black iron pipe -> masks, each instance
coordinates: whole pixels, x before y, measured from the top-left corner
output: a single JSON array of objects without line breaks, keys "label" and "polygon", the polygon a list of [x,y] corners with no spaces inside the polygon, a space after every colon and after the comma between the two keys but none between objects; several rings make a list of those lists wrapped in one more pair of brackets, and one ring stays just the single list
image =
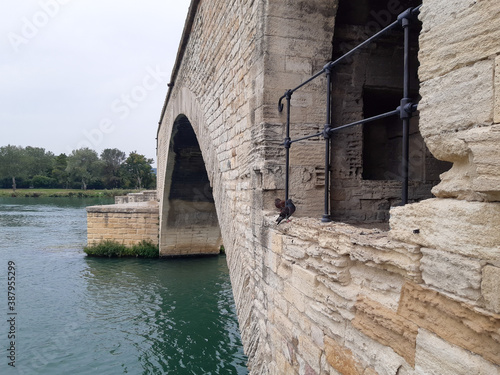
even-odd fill
[{"label": "black iron pipe", "polygon": [[286,133],[285,141],[284,143],[286,155],[285,168],[285,201],[289,200],[289,153],[291,144],[290,139],[290,109],[291,111],[290,104],[292,92],[288,91],[286,95],[287,105]]},{"label": "black iron pipe", "polygon": [[[327,69],[331,70],[335,66],[345,59],[349,57],[353,54],[385,33],[390,30],[399,25],[400,21],[396,20],[372,36],[337,59],[326,64],[324,68],[316,73],[308,79],[299,85],[292,89],[287,91],[292,93],[296,91],[308,83],[320,76],[327,71]],[[280,113],[283,109],[282,100],[286,98],[286,93],[279,98],[278,109]],[[410,7],[407,11],[411,11]]]},{"label": "black iron pipe", "polygon": [[[343,55],[336,60],[328,63],[327,67],[331,69],[332,68],[343,60],[349,57],[356,52],[379,37],[399,24],[399,23],[398,19],[372,36]],[[325,68],[322,70],[325,70],[326,66]]]},{"label": "black iron pipe", "polygon": [[[402,205],[406,205],[408,202],[409,178],[409,136],[410,116],[405,115],[402,119],[402,176],[403,180],[402,185]],[[404,32],[404,66],[403,89],[403,96],[405,101],[409,100],[410,88],[410,19],[405,17],[402,21],[402,25]]]},{"label": "black iron pipe", "polygon": [[324,134],[324,131],[311,135],[303,137],[293,140],[290,141],[290,143],[293,143],[305,140],[316,137],[320,136]]},{"label": "black iron pipe", "polygon": [[337,127],[329,129],[330,134],[337,131],[354,126],[378,120],[384,118],[399,114],[400,112],[400,107],[398,107],[398,108],[392,111],[388,112],[378,115],[365,119],[360,120],[347,124]]},{"label": "black iron pipe", "polygon": [[330,139],[331,119],[331,69],[328,67],[325,68],[327,81],[326,86],[326,120],[324,129],[325,147],[325,180],[324,203],[324,213],[321,220],[323,222],[331,222],[332,220],[330,214],[329,200],[330,171]]}]

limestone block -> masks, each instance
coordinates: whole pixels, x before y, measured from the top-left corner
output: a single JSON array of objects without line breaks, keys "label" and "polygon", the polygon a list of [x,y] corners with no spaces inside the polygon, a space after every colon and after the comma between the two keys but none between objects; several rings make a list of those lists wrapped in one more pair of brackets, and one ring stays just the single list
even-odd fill
[{"label": "limestone block", "polygon": [[481,292],[485,302],[487,308],[500,315],[500,268],[488,265],[484,267],[483,272],[483,276],[481,286]]},{"label": "limestone block", "polygon": [[325,336],[322,329],[317,325],[313,323],[311,326],[311,337],[316,346],[317,346],[322,349],[324,348],[324,340]]},{"label": "limestone block", "polygon": [[[439,197],[455,197],[461,199],[485,201],[500,201],[500,163],[500,149],[498,145],[500,141],[500,125],[476,128],[452,134],[430,137],[428,144],[433,144],[435,148],[440,150],[439,157],[454,162],[453,168],[441,175],[441,183],[432,189],[433,194]],[[452,147],[448,148],[451,143],[455,143]]]},{"label": "limestone block", "polygon": [[500,375],[500,368],[485,360],[481,357],[459,347],[449,343],[439,337],[424,329],[420,329],[417,337],[415,374],[420,375]]},{"label": "limestone block", "polygon": [[434,333],[450,343],[461,347],[479,355],[495,364],[500,365],[500,329],[500,315],[481,313],[477,311],[470,305],[453,300],[432,290],[413,284],[407,283],[403,289],[398,313],[402,316],[418,325],[418,326]]},{"label": "limestone block", "polygon": [[500,30],[497,26],[500,15],[500,4],[495,0],[484,0],[480,1],[468,0],[452,0],[450,1],[436,1],[424,4],[419,18],[422,20],[422,31],[420,35],[420,42],[419,59],[420,63],[419,74],[421,81],[425,81],[433,77],[444,74],[457,68],[488,57],[497,54],[499,50],[498,41],[500,37]]},{"label": "limestone block", "polygon": [[350,325],[346,331],[344,346],[350,350],[363,365],[365,368],[371,368],[376,374],[406,374],[411,373],[412,367],[407,363],[405,359],[395,352],[392,348],[385,346],[377,341],[366,335],[362,332],[351,326]]},{"label": "limestone block", "polygon": [[318,283],[317,278],[317,274],[310,270],[306,269],[299,265],[295,264],[292,267],[292,271],[291,284],[298,290],[310,298],[314,295],[314,291]]},{"label": "limestone block", "polygon": [[295,368],[290,364],[282,353],[278,352],[275,353],[276,366],[277,370],[274,374],[276,375],[285,374],[292,374],[292,375],[296,373]]},{"label": "limestone block", "polygon": [[326,311],[327,313],[331,310],[338,312],[345,320],[352,320],[354,317],[354,307],[357,297],[360,292],[360,288],[356,285],[341,286],[339,283],[331,282],[327,277],[318,276],[319,284],[315,291],[314,300],[323,305],[326,310],[318,309],[318,311]]},{"label": "limestone block", "polygon": [[341,236],[339,240],[339,254],[348,254],[353,259],[361,262],[371,267],[379,268],[405,276],[416,281],[420,281],[420,275],[419,262],[421,255],[415,246],[411,246],[395,241],[388,239],[386,233],[378,233],[380,234],[349,236]]},{"label": "limestone block", "polygon": [[384,306],[386,308],[396,311],[398,307],[401,290],[406,280],[405,278],[398,274],[383,271],[379,269],[360,264],[356,264],[350,268],[350,274],[352,278],[352,282],[350,286],[356,285],[359,289],[359,293],[368,296]]},{"label": "limestone block", "polygon": [[298,338],[298,352],[300,355],[313,370],[318,374],[320,371],[320,362],[321,350],[308,336],[304,335],[300,335]]},{"label": "limestone block", "polygon": [[473,301],[477,301],[481,296],[481,280],[482,262],[478,260],[439,250],[422,248],[422,252],[423,256],[421,260],[422,276],[425,283],[436,288],[458,296],[466,298]]},{"label": "limestone block", "polygon": [[296,260],[306,258],[306,248],[311,245],[306,242],[296,238],[285,237],[284,242],[284,246],[283,255],[287,258],[292,258]]},{"label": "limestone block", "polygon": [[[344,264],[349,261],[347,257],[342,257],[340,261],[340,266],[334,265],[326,260],[327,256],[322,257],[315,258],[309,257],[306,261],[307,266],[316,271],[319,275],[323,275],[329,278],[331,281],[340,283],[342,285],[348,285],[351,280],[349,270]],[[343,259],[347,258],[347,260]]]},{"label": "limestone block", "polygon": [[362,365],[356,358],[353,354],[351,350],[342,346],[336,341],[327,336],[325,336],[324,342],[325,346],[325,350],[327,362],[337,371],[342,374],[347,375],[360,375],[364,373],[364,369]]},{"label": "limestone block", "polygon": [[305,295],[287,282],[285,282],[284,287],[283,295],[286,300],[297,308],[299,311],[304,312],[306,303],[304,296]]},{"label": "limestone block", "polygon": [[495,94],[494,115],[494,122],[496,123],[500,123],[500,56],[497,56],[495,60],[495,78],[494,82],[495,86]]},{"label": "limestone block", "polygon": [[418,330],[418,326],[412,322],[398,315],[393,311],[374,301],[366,297],[360,296],[356,305],[356,316],[352,322],[353,326],[368,336],[386,346],[391,347],[394,351],[400,355],[412,366],[414,366],[415,360],[415,354],[416,338]]},{"label": "limestone block", "polygon": [[436,198],[405,206],[392,208],[390,222],[391,229],[389,233],[390,237],[403,242],[412,243],[427,247],[484,260],[500,265],[500,233],[498,229],[500,221],[500,203],[469,202],[450,199],[440,199]]},{"label": "limestone block", "polygon": [[[420,117],[419,128],[424,139],[434,135],[467,129],[479,124],[491,124],[493,120],[493,79],[494,61],[485,59],[471,66],[466,66],[442,76],[430,79],[421,84],[420,91],[422,98],[419,104]],[[429,144],[429,148],[432,153],[439,154],[440,151],[433,148],[433,144]]]}]

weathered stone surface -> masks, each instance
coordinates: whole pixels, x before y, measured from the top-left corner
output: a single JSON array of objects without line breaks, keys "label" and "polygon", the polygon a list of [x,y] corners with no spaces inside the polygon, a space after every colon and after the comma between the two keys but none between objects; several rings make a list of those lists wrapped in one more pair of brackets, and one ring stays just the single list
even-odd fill
[{"label": "weathered stone surface", "polygon": [[481,357],[457,346],[453,345],[424,329],[420,329],[417,338],[416,362],[415,371],[415,375],[496,375],[500,374],[500,367],[493,364],[485,360]]},{"label": "weathered stone surface", "polygon": [[419,59],[421,64],[419,70],[420,79],[424,81],[442,75],[459,67],[464,66],[489,57],[498,53],[499,49],[498,44],[500,37],[500,29],[496,27],[500,16],[500,4],[495,0],[484,0],[480,1],[468,0],[444,1],[424,2],[420,17],[423,22],[423,27],[420,37],[420,44]]},{"label": "weathered stone surface", "polygon": [[351,350],[342,346],[332,339],[326,336],[325,339],[325,348],[326,358],[328,362],[335,370],[344,375],[359,375],[363,374],[365,370],[363,367],[353,354]]},{"label": "weathered stone surface", "polygon": [[[420,117],[419,128],[424,138],[444,133],[449,133],[467,129],[472,127],[486,124],[491,125],[493,118],[493,81],[494,61],[486,60],[451,72],[444,76],[431,79],[422,83],[420,90],[423,99],[419,102]],[[431,152],[441,157],[443,150],[435,150],[432,144],[428,144]]]},{"label": "weathered stone surface", "polygon": [[500,337],[498,333],[500,329],[500,315],[488,314],[483,314],[474,310],[473,306],[453,300],[429,289],[409,283],[404,287],[398,312],[402,316],[418,325],[436,334],[452,344],[457,345],[481,356],[495,364],[500,365]]},{"label": "weathered stone surface", "polygon": [[422,252],[423,256],[421,260],[422,276],[424,282],[429,285],[446,292],[474,301],[480,300],[481,295],[481,277],[482,267],[484,262],[476,259],[465,257],[460,255],[433,249],[422,248]]},{"label": "weathered stone surface", "polygon": [[[419,247],[387,238],[387,233],[376,229],[363,229],[342,223],[334,223],[318,226],[317,221],[313,219],[301,218],[295,218],[293,227],[285,225],[278,227],[281,232],[294,235],[304,240],[319,238],[320,247],[334,249],[337,255],[343,255],[372,267],[384,269],[420,282],[420,256]],[[271,225],[272,216],[265,219]]]},{"label": "weathered stone surface", "polygon": [[355,284],[359,289],[359,293],[368,296],[387,308],[397,312],[402,287],[407,279],[396,273],[388,272],[382,272],[378,269],[366,266],[362,264],[354,264],[349,270],[352,282],[349,286],[351,289]]},{"label": "weathered stone surface", "polygon": [[465,131],[433,137],[429,139],[431,143],[441,144],[439,148],[440,157],[454,162],[453,168],[441,175],[441,183],[434,187],[432,191],[438,197],[452,197],[462,199],[484,201],[500,201],[500,166],[498,162],[500,155],[500,150],[498,146],[500,139],[500,125],[476,128]]},{"label": "weathered stone surface", "polygon": [[414,323],[398,315],[393,311],[366,297],[360,296],[356,305],[356,315],[352,322],[353,326],[368,336],[386,346],[391,347],[394,351],[400,355],[413,367],[415,363],[415,354],[416,338],[418,331],[418,326]]},{"label": "weathered stone surface", "polygon": [[500,268],[488,265],[483,268],[481,287],[481,292],[485,302],[487,308],[500,315]]},{"label": "weathered stone surface", "polygon": [[364,367],[373,371],[378,374],[383,374],[408,375],[413,374],[413,368],[409,365],[405,359],[398,354],[391,348],[380,343],[351,326],[349,326],[346,331],[345,337],[344,346],[353,352],[356,358]]},{"label": "weathered stone surface", "polygon": [[500,221],[500,203],[488,203],[460,201],[451,199],[431,199],[417,203],[391,209],[391,226],[390,237],[402,242],[414,243],[424,247],[437,249],[479,259],[487,260],[495,264],[500,264],[500,232],[498,228]]},{"label": "weathered stone surface", "polygon": [[497,56],[495,60],[495,77],[494,81],[495,87],[495,94],[494,115],[494,122],[496,123],[500,123],[500,56]]},{"label": "weathered stone surface", "polygon": [[108,205],[92,206],[87,207],[87,241],[88,245],[94,245],[106,240],[111,240],[128,246],[140,243],[143,240],[158,244],[159,210],[158,202],[154,201],[147,201],[139,203],[128,203]]}]

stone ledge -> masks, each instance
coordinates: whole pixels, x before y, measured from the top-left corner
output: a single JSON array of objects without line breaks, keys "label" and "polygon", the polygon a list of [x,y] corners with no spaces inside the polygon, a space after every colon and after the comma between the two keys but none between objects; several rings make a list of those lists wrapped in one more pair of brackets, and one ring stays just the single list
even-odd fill
[{"label": "stone ledge", "polygon": [[349,224],[336,222],[322,223],[317,219],[307,218],[292,218],[290,223],[283,223],[277,226],[274,221],[277,215],[268,213],[264,218],[264,226],[275,230],[285,235],[298,238],[304,241],[309,241],[318,244],[326,254],[333,252],[339,255],[349,256],[352,260],[356,260],[369,266],[379,268],[399,274],[412,281],[421,282],[420,260],[421,254],[419,246],[398,241],[389,237],[387,232],[377,228],[360,228]]},{"label": "stone ledge", "polygon": [[86,208],[87,213],[159,213],[159,203],[155,201],[149,201],[147,202],[127,203],[107,205],[90,206]]},{"label": "stone ledge", "polygon": [[500,265],[500,232],[497,227],[500,222],[500,203],[471,202],[452,199],[435,198],[401,207],[392,208],[390,221],[391,229],[388,235],[396,241],[402,241],[428,248],[445,251],[490,262],[495,265]]}]

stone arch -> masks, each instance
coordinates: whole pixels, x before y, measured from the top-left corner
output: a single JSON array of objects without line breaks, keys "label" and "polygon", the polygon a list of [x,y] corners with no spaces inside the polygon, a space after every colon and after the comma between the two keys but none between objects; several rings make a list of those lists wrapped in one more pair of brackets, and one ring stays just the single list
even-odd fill
[{"label": "stone arch", "polygon": [[160,249],[160,256],[177,256],[211,254],[219,253],[222,242],[221,234],[211,186],[201,149],[196,135],[191,123],[186,115],[180,113],[173,122],[168,149],[164,178],[162,206],[161,208]]}]

